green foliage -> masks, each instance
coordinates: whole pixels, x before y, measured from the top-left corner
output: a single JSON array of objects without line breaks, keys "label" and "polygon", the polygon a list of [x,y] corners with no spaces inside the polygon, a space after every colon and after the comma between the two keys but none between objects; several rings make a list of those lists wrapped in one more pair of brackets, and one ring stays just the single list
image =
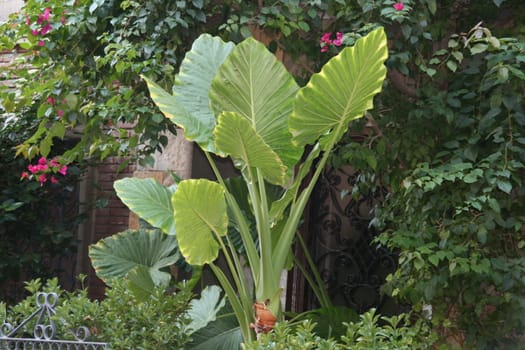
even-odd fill
[{"label": "green foliage", "polygon": [[153,290],[155,286],[168,286],[171,279],[171,274],[163,270],[182,259],[177,248],[177,243],[174,237],[165,235],[159,230],[151,230],[142,229],[138,230],[127,230],[103,239],[89,247],[89,257],[98,277],[110,285],[113,278],[127,278],[131,290],[141,289],[146,295]]},{"label": "green foliage", "polygon": [[[18,119],[12,116],[0,122],[0,171],[3,175],[0,179],[0,250],[2,254],[0,261],[0,298],[11,302],[19,298],[19,291],[23,289],[22,280],[27,276],[50,277],[49,266],[54,259],[74,254],[76,249],[76,226],[86,218],[76,205],[71,205],[72,200],[76,197],[78,180],[81,174],[80,166],[70,165],[66,176],[61,176],[58,183],[47,182],[41,186],[38,181],[21,180],[21,173],[27,170],[27,165],[23,159],[15,157],[15,146],[20,143],[36,129],[35,123],[29,118]],[[64,149],[64,145],[57,145],[52,154],[53,155]]]},{"label": "green foliage", "polygon": [[[73,339],[71,332],[75,330],[80,326],[86,326],[90,331],[92,340],[110,343],[111,349],[182,349],[189,340],[189,334],[186,329],[190,322],[187,312],[192,294],[188,289],[183,287],[175,292],[167,291],[163,288],[157,288],[146,301],[139,300],[131,293],[123,279],[113,281],[111,288],[106,291],[106,295],[103,301],[90,300],[87,296],[87,291],[83,289],[73,292],[67,292],[61,289],[56,278],[43,283],[39,279],[27,282],[27,289],[32,294],[24,300],[8,309],[7,316],[7,321],[14,325],[18,324],[36,310],[35,299],[36,293],[40,291],[57,293],[59,297],[59,302],[56,308],[56,313],[53,318],[57,327],[57,333],[68,339]],[[32,334],[32,325],[28,324],[25,329]]]},{"label": "green foliage", "polygon": [[372,309],[361,315],[361,320],[343,324],[346,333],[339,338],[327,338],[318,336],[315,331],[315,324],[308,320],[295,324],[287,322],[281,322],[277,324],[273,332],[261,336],[260,340],[244,344],[245,350],[301,350],[305,349],[326,350],[350,349],[363,350],[373,349],[382,350],[389,350],[430,349],[434,340],[428,336],[429,329],[422,320],[411,323],[408,313],[390,317],[375,315],[376,310]]},{"label": "green foliage", "polygon": [[110,155],[133,156],[141,159],[144,164],[152,162],[151,153],[164,147],[168,139],[162,132],[175,131],[150,100],[139,74],[146,74],[167,86],[172,86],[174,69],[178,66],[180,57],[205,22],[204,1],[149,1],[145,3],[136,1],[57,1],[32,0],[26,2],[20,13],[12,15],[9,21],[2,25],[3,39],[0,43],[1,51],[23,48],[16,61],[5,73],[5,78],[16,78],[14,87],[0,90],[0,101],[5,110],[19,118],[23,115],[31,116],[39,126],[18,148],[18,153],[30,159],[40,154],[46,157],[57,140],[78,136],[79,142],[64,154],[64,159],[70,162],[87,158],[104,158]]},{"label": "green foliage", "polygon": [[[523,189],[525,116],[524,94],[525,46],[522,26],[508,27],[508,23],[519,23],[525,14],[521,8],[510,16],[505,16],[517,3],[513,1],[466,4],[450,2],[413,1],[403,20],[386,28],[394,39],[391,46],[389,65],[389,83],[378,102],[381,108],[370,113],[366,124],[357,125],[369,135],[361,144],[349,139],[340,145],[333,159],[335,165],[349,162],[362,172],[353,194],[373,193],[388,188],[390,192],[385,203],[377,207],[373,223],[384,232],[377,242],[399,252],[399,269],[388,280],[385,290],[420,309],[426,304],[432,306],[432,321],[443,347],[455,345],[464,348],[491,349],[514,349],[523,333],[525,297],[523,276],[525,261]],[[378,9],[370,8],[370,17],[381,24],[386,20]],[[360,27],[362,22],[356,19],[352,24]]]}]

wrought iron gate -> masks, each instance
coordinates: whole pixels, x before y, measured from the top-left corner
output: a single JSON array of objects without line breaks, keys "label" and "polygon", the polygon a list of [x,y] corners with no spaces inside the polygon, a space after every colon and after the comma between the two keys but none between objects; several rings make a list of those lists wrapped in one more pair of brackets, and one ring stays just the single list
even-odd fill
[{"label": "wrought iron gate", "polygon": [[74,350],[101,350],[107,348],[107,344],[102,342],[92,342],[87,340],[90,335],[89,329],[82,326],[71,332],[71,340],[60,339],[57,333],[57,329],[55,321],[52,317],[55,313],[55,308],[58,303],[58,295],[55,293],[45,293],[41,292],[36,294],[36,300],[37,310],[27,318],[21,322],[16,327],[8,323],[3,323],[0,328],[0,350]]},{"label": "wrought iron gate", "polygon": [[[398,312],[398,307],[394,300],[382,294],[380,288],[384,282],[387,275],[396,270],[397,256],[384,248],[376,248],[370,244],[377,234],[376,230],[370,224],[373,206],[383,198],[386,192],[376,193],[372,196],[353,198],[352,189],[359,175],[349,165],[340,169],[328,168],[319,182],[312,198],[310,215],[311,221],[309,232],[311,253],[320,274],[327,287],[329,294],[334,305],[347,306],[361,313],[374,306],[381,314],[392,314]],[[314,298],[310,295],[310,307],[316,307]]]}]

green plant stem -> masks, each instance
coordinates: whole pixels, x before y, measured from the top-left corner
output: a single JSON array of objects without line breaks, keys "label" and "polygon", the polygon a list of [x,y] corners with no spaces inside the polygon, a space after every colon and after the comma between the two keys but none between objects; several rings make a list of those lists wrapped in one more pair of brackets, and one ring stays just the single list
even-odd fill
[{"label": "green plant stem", "polygon": [[[257,169],[257,180],[259,187],[260,202],[258,206],[260,215],[258,219],[259,223],[258,226],[259,230],[260,250],[261,263],[262,269],[261,274],[262,280],[258,286],[256,293],[256,297],[259,301],[263,301],[266,299],[271,299],[277,291],[278,287],[274,285],[279,279],[274,274],[275,272],[272,265],[272,242],[269,224],[269,215],[265,185],[261,172]],[[270,305],[270,309],[276,314],[279,305]],[[258,298],[263,298],[262,300]]]},{"label": "green plant stem", "polygon": [[333,303],[332,303],[324,286],[324,283],[319,274],[314,263],[306,245],[301,235],[297,235],[298,242],[300,244],[309,267],[312,272],[310,274],[297,258],[294,254],[294,259],[295,263],[301,271],[308,282],[314,293],[318,299],[320,303],[322,308],[328,308],[333,307]]},{"label": "green plant stem", "polygon": [[237,297],[237,295],[233,287],[226,276],[220,268],[211,262],[210,267],[219,281],[227,296],[233,309],[239,323],[240,328],[245,342],[252,341],[254,340],[254,335],[250,327],[250,322],[251,318],[249,318],[247,312]]},{"label": "green plant stem", "polygon": [[251,231],[234,196],[229,193],[220,173],[215,163],[209,153],[205,151],[205,155],[214,173],[222,187],[224,188],[226,200],[231,209],[239,228],[239,229],[248,260],[248,263],[251,269],[252,275],[254,279],[254,282],[258,280],[259,276],[259,257],[255,245],[251,236]]},{"label": "green plant stem", "polygon": [[[300,219],[306,206],[317,181],[323,171],[331,150],[335,143],[335,138],[332,138],[330,146],[326,148],[322,156],[310,181],[307,186],[299,196],[297,202],[293,202],[290,212],[290,215],[287,221],[279,239],[272,257],[274,268],[279,271],[284,267],[288,251],[291,247],[292,242],[298,227]],[[333,134],[338,135],[343,125],[339,125],[337,130]],[[312,153],[315,149],[315,146],[312,151]]]}]

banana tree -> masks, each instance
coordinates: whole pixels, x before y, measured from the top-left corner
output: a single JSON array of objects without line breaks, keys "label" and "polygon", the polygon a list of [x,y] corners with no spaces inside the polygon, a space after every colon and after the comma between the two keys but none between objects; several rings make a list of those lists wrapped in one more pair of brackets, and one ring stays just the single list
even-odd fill
[{"label": "banana tree", "polygon": [[[359,40],[352,48],[346,48],[324,65],[319,73],[313,75],[307,85],[300,88],[285,67],[259,41],[249,38],[238,44],[225,43],[219,38],[204,34],[197,39],[182,63],[172,93],[167,92],[145,77],[152,98],[167,118],[184,130],[185,137],[199,146],[209,161],[217,180],[191,179],[181,181],[171,195],[171,204],[165,198],[167,192],[157,189],[152,192],[163,193],[157,202],[154,196],[129,194],[144,191],[143,180],[121,180],[114,185],[118,195],[131,209],[151,224],[177,236],[180,252],[191,265],[209,265],[221,284],[237,317],[245,341],[252,341],[255,333],[269,331],[282,312],[280,277],[288,262],[295,235],[308,200],[332,149],[346,132],[351,122],[373,107],[373,98],[381,89],[386,73],[384,63],[388,56],[387,43],[383,28],[378,28]],[[229,157],[241,174],[248,198],[241,198],[222,177],[211,155]],[[250,278],[246,278],[246,272],[231,237],[232,226],[242,239],[244,259],[249,267]],[[219,267],[216,263],[220,251],[225,258],[226,268]],[[279,199],[269,195],[276,187],[281,190]],[[248,203],[251,211],[247,214],[240,203]],[[251,217],[255,223],[256,239],[252,233]]]}]

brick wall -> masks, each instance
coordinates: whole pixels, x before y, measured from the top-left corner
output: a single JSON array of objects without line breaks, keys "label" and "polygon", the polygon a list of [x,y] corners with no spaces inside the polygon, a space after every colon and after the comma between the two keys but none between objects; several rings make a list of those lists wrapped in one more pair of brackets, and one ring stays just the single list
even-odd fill
[{"label": "brick wall", "polygon": [[132,176],[135,169],[134,165],[128,166],[118,173],[118,168],[123,160],[119,158],[112,157],[107,159],[99,166],[93,169],[93,184],[92,189],[97,198],[103,198],[107,199],[107,205],[102,208],[94,210],[91,217],[89,238],[81,245],[84,250],[82,265],[87,272],[87,280],[89,297],[99,299],[103,297],[105,286],[103,282],[97,278],[87,255],[87,251],[89,244],[95,243],[99,240],[125,230],[128,228],[129,216],[130,212],[124,204],[117,197],[113,188],[113,183],[119,179]]}]

